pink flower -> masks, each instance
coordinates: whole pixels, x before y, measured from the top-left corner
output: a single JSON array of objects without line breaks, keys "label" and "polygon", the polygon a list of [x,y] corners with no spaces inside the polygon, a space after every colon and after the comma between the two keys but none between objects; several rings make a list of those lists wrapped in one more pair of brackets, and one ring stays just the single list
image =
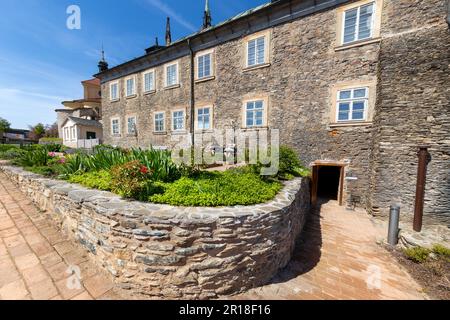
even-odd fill
[{"label": "pink flower", "polygon": [[53,158],[56,157],[56,153],[54,152],[49,152],[48,155]]},{"label": "pink flower", "polygon": [[66,163],[66,159],[63,157],[61,158],[60,158],[58,162],[61,164],[62,164]]}]

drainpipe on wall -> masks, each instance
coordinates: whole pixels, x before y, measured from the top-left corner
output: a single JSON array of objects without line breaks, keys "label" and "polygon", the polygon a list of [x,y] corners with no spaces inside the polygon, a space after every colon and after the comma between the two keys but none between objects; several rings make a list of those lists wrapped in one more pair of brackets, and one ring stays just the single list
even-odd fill
[{"label": "drainpipe on wall", "polygon": [[192,40],[188,39],[187,42],[190,52],[190,106],[190,129],[191,139],[192,149],[194,146],[195,140],[194,129],[195,131],[194,125],[195,127],[195,77],[194,56],[194,52],[192,48],[191,41]]},{"label": "drainpipe on wall", "polygon": [[446,19],[449,26],[450,28],[450,0],[448,0],[447,3],[447,19]]}]

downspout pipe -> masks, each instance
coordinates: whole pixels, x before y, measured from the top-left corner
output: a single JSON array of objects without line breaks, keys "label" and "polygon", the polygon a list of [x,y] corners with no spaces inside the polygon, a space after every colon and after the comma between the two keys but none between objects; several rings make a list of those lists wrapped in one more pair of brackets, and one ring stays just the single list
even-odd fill
[{"label": "downspout pipe", "polygon": [[194,51],[192,47],[191,39],[188,39],[187,42],[189,48],[190,54],[190,124],[191,144],[193,149],[195,142],[195,127],[194,129],[195,123],[195,68],[194,61],[195,55]]}]

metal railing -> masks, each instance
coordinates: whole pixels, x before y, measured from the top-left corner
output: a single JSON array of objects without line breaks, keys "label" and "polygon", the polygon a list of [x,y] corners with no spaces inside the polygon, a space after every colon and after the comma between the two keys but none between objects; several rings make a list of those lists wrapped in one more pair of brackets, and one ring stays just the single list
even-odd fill
[{"label": "metal railing", "polygon": [[87,149],[91,149],[100,144],[100,140],[98,139],[79,139],[81,140],[77,140],[77,148]]}]

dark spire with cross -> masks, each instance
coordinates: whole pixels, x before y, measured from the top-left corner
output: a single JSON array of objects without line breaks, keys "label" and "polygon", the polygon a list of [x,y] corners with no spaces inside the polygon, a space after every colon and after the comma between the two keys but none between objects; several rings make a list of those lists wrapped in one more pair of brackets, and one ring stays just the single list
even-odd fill
[{"label": "dark spire with cross", "polygon": [[206,29],[212,26],[212,18],[209,6],[209,2],[210,1],[206,0],[204,13],[203,24],[203,28],[201,29]]},{"label": "dark spire with cross", "polygon": [[103,72],[109,69],[109,66],[105,59],[105,54],[104,49],[102,44],[102,56],[100,62],[98,64],[99,72]]}]

